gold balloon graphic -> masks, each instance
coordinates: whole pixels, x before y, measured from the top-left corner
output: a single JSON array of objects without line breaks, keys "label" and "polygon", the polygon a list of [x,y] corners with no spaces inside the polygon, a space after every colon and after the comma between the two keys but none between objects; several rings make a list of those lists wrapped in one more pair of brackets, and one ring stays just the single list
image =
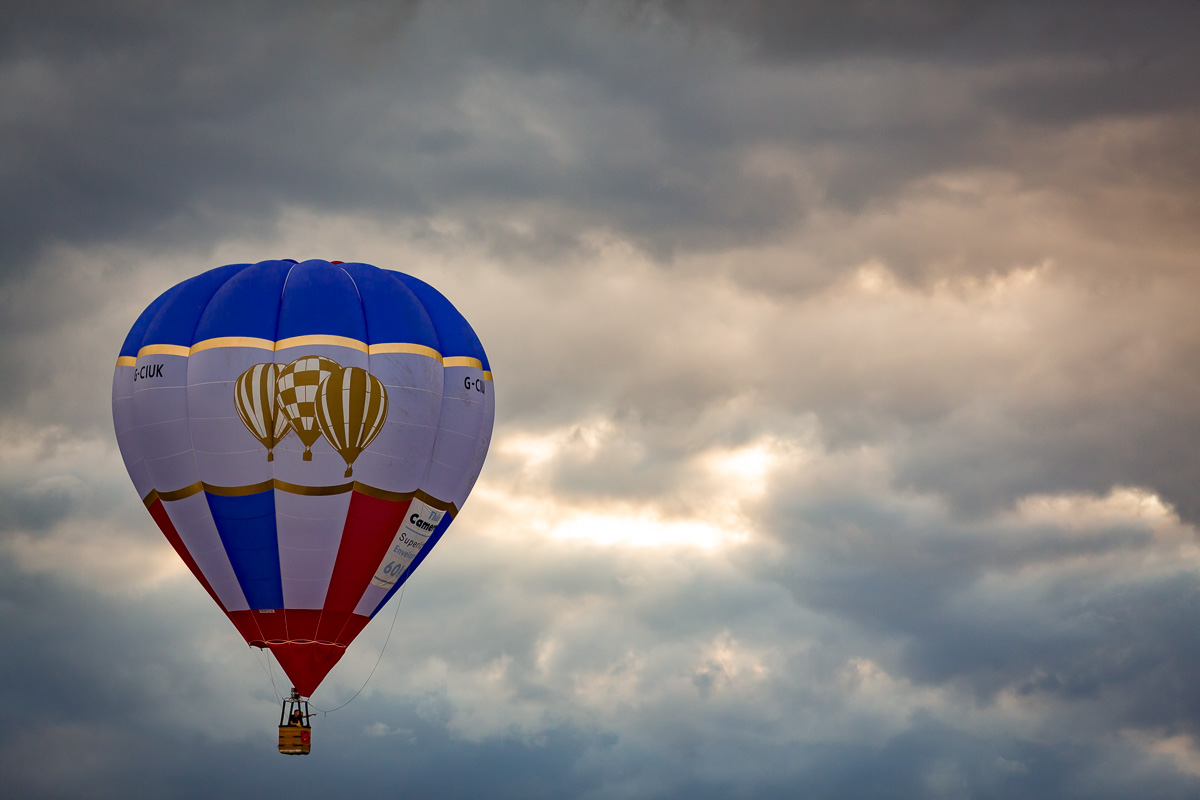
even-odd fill
[{"label": "gold balloon graphic", "polygon": [[252,366],[241,374],[235,381],[234,401],[239,416],[248,430],[267,450],[267,461],[273,461],[273,449],[279,441],[286,437],[291,427],[289,420],[281,411],[278,401],[277,387],[279,368],[275,363],[261,363]]},{"label": "gold balloon graphic", "polygon": [[297,435],[305,446],[303,461],[312,461],[311,448],[321,436],[321,429],[317,426],[316,401],[321,382],[333,373],[341,370],[341,366],[331,359],[310,354],[297,359],[282,368],[279,373],[277,385],[280,406]]},{"label": "gold balloon graphic", "polygon": [[381,431],[387,416],[388,402],[386,390],[382,382],[367,371],[356,366],[333,371],[320,383],[316,405],[316,417],[321,431],[333,447],[343,458],[347,465],[345,477],[352,477],[352,464],[359,455]]}]

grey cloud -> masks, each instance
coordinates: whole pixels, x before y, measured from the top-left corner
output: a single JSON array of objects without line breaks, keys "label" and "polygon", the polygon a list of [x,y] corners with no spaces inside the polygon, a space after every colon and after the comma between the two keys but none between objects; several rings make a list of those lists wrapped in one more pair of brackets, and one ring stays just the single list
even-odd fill
[{"label": "grey cloud", "polygon": [[[506,417],[513,425],[567,435],[548,470],[548,488],[565,497],[671,498],[688,481],[692,458],[713,447],[737,447],[765,437],[790,441],[804,438],[807,426],[834,452],[870,446],[887,448],[896,486],[942,495],[959,514],[982,516],[1002,510],[1030,493],[1105,493],[1113,486],[1151,487],[1189,521],[1195,521],[1197,467],[1186,432],[1195,428],[1197,386],[1194,378],[1196,327],[1188,300],[1195,291],[1190,279],[1150,280],[1117,291],[1050,270],[1035,273],[1033,288],[990,291],[985,283],[929,293],[909,287],[860,298],[872,311],[855,311],[857,301],[846,294],[761,301],[752,294],[728,293],[723,304],[680,290],[691,302],[678,307],[656,282],[645,282],[643,297],[627,300],[598,286],[581,299],[529,294],[530,310],[512,324],[557,331],[554,342],[532,335],[496,350],[513,383]],[[597,420],[610,427],[589,445]]]},{"label": "grey cloud", "polygon": [[[384,791],[396,788],[396,768],[402,767],[405,790],[419,796],[476,797],[481,795],[543,797],[582,793],[584,784],[570,774],[570,766],[586,747],[604,747],[605,738],[566,729],[547,731],[542,744],[530,747],[518,739],[469,744],[450,739],[440,721],[409,706],[363,702],[316,724],[318,741],[340,767],[281,775],[267,766],[277,764],[272,739],[278,709],[270,695],[262,696],[263,676],[230,626],[199,587],[130,599],[107,599],[42,578],[30,578],[0,559],[0,613],[7,636],[0,663],[4,681],[0,762],[11,797],[156,795],[165,797],[254,796],[288,787],[336,795],[348,789]],[[381,718],[412,731],[418,745],[396,748],[389,741],[347,736]],[[235,656],[214,684],[212,668],[223,660],[205,647],[222,647]],[[226,729],[242,713],[255,722],[250,732]],[[233,710],[231,696],[252,696],[253,702]],[[232,688],[248,679],[256,688],[251,694]],[[471,767],[452,767],[464,758]]]},{"label": "grey cloud", "polygon": [[[342,711],[316,721],[319,759],[303,773],[275,774],[271,740],[276,709],[261,689],[263,678],[203,592],[157,592],[145,599],[108,599],[6,569],[3,611],[11,648],[5,649],[5,729],[0,754],[10,786],[27,798],[79,793],[100,797],[157,792],[172,796],[251,795],[301,785],[319,792],[384,791],[402,770],[405,789],[416,796],[582,797],[601,796],[792,796],[801,785],[818,797],[938,796],[1122,797],[1151,786],[1158,797],[1185,797],[1196,782],[1132,749],[1077,730],[1074,744],[1047,743],[1008,733],[972,731],[920,713],[899,732],[862,740],[797,736],[791,721],[834,711],[852,690],[829,683],[829,674],[847,654],[880,648],[878,639],[854,637],[836,621],[780,615],[780,595],[726,570],[696,569],[693,581],[649,581],[607,621],[601,613],[573,617],[583,630],[560,626],[566,650],[548,663],[533,657],[549,623],[590,597],[604,606],[622,597],[613,576],[656,578],[662,572],[637,568],[625,557],[528,559],[513,562],[509,576],[486,568],[497,560],[490,547],[476,553],[469,536],[441,554],[401,607],[401,629],[369,694]],[[727,701],[719,664],[708,671],[713,686],[691,700],[668,693],[679,665],[670,652],[730,627],[743,644],[786,650],[793,637],[818,635],[821,646],[770,677],[768,700],[783,716]],[[637,706],[600,719],[575,711],[575,721],[554,721],[571,710],[575,676],[612,666],[614,655],[631,649],[658,663],[645,675]],[[472,710],[453,695],[454,674],[442,688],[404,688],[431,653],[458,669],[475,668],[500,655],[512,657],[504,680]],[[504,696],[545,707],[549,717],[532,732],[517,730],[470,740],[451,733],[456,713],[481,711]],[[992,651],[970,668],[1022,673],[1022,657],[1061,668],[1073,656],[1083,671],[1098,642],[1067,637],[1056,651],[1042,652],[1025,637],[1009,655]],[[939,653],[912,649],[899,664],[918,680],[950,686],[967,668],[946,669]],[[405,741],[351,735],[380,721],[409,733]],[[1137,653],[1177,633],[1170,620],[1135,639]],[[47,770],[64,741],[76,747],[76,769]],[[1117,611],[1130,622],[1147,613],[1140,603],[1125,608],[1119,593],[1097,615]],[[199,702],[215,715],[207,728],[184,723]],[[223,675],[213,679],[208,647],[230,653]],[[1188,587],[1167,583],[1144,598],[1158,604]],[[1153,729],[1171,720],[1166,713],[1124,719]],[[255,685],[254,702],[235,714],[228,705]],[[1172,679],[1189,664],[1168,657],[1162,678]],[[342,675],[325,693],[346,694],[352,678]],[[959,630],[949,625],[942,641],[954,651]],[[1107,703],[1124,691],[1120,681],[1107,684]],[[923,672],[919,653],[942,673]],[[239,717],[235,730],[223,730],[230,715]]]},{"label": "grey cloud", "polygon": [[756,568],[789,589],[800,603],[843,618],[903,645],[899,653],[883,657],[898,673],[925,685],[962,687],[987,707],[1004,691],[1028,698],[1054,698],[1064,703],[1067,717],[1103,718],[1107,727],[1197,733],[1198,702],[1186,688],[1200,654],[1191,629],[1200,595],[1195,577],[1186,567],[1153,576],[1122,577],[1123,565],[1140,563],[1163,547],[1147,527],[1100,527],[1084,532],[1047,526],[954,522],[922,506],[889,505],[864,497],[823,499],[803,489],[792,502],[778,500],[769,519],[773,534],[788,547],[784,560]]},{"label": "grey cloud", "polygon": [[33,491],[0,486],[0,531],[21,530],[45,530],[76,511],[74,499],[69,492],[53,488],[41,491]]},{"label": "grey cloud", "polygon": [[371,192],[370,173],[358,168],[358,191],[333,178],[344,170],[340,148],[357,134],[349,109],[327,79],[335,73],[353,80],[360,69],[370,69],[346,55],[352,45],[359,56],[371,49],[356,41],[364,30],[374,37],[388,30],[369,6],[334,14],[316,8],[281,19],[267,7],[216,7],[160,6],[147,15],[131,4],[118,3],[77,15],[51,3],[13,13],[13,42],[1,69],[13,98],[7,107],[5,209],[9,263],[27,261],[33,248],[51,241],[115,240],[134,230],[145,235],[181,218],[208,231],[206,205],[226,225],[243,213],[260,214],[298,191],[313,201],[312,186],[350,203],[353,196]]},{"label": "grey cloud", "polygon": [[[1013,507],[1029,494],[1103,496],[1114,486],[1144,487],[1196,521],[1194,292],[1197,55],[1184,42],[1196,5],[946,4],[375,4],[190,6],[7,4],[0,30],[4,287],[0,304],[6,478],[0,486],[0,527],[38,550],[36,563],[0,561],[1,768],[18,796],[202,796],[310,791],[477,797],[795,796],[1192,797],[1198,788],[1188,764],[1148,748],[1161,736],[1196,736],[1196,580],[1183,548],[1130,521],[1071,530],[1023,520]],[[270,738],[276,707],[266,679],[208,598],[187,576],[88,589],[46,562],[89,543],[92,527],[141,531],[165,549],[98,437],[108,440],[108,370],[127,325],[157,292],[246,244],[316,242],[288,229],[288,214],[308,213],[354,232],[385,230],[362,247],[401,252],[462,289],[494,360],[501,418],[480,494],[412,583],[375,683],[347,710],[319,721],[317,756],[280,777]],[[541,513],[625,506],[687,520],[740,484],[706,475],[706,454],[760,442],[782,448],[762,497],[737,500],[749,540],[713,553],[558,541],[527,531]],[[388,620],[378,619],[321,691],[345,699],[369,672]],[[500,444],[548,432],[568,440],[538,469]],[[846,275],[867,263],[898,286],[856,295]],[[1034,288],[1011,303],[987,281],[1016,280],[1035,267]],[[1022,722],[1005,716],[1000,698],[1020,705]]]},{"label": "grey cloud", "polygon": [[[617,8],[518,5],[504,12],[482,5],[453,8],[361,3],[336,10],[318,5],[280,15],[277,8],[254,6],[158,7],[152,14],[120,3],[78,16],[42,10],[41,6],[10,12],[10,46],[0,71],[11,96],[6,127],[5,238],[10,269],[23,269],[42,246],[55,241],[113,241],[135,232],[139,237],[196,243],[217,233],[264,226],[286,205],[377,215],[395,224],[419,224],[443,212],[471,220],[479,239],[492,243],[500,256],[525,253],[542,260],[571,253],[589,231],[615,229],[660,258],[774,237],[804,219],[815,201],[857,210],[895,195],[914,179],[962,167],[1013,169],[1033,178],[1042,165],[1017,166],[1011,153],[988,142],[996,134],[990,109],[1046,92],[1033,106],[1062,107],[1055,95],[1083,98],[1084,92],[1054,87],[1079,79],[1068,62],[996,79],[948,72],[946,79],[930,81],[916,61],[902,59],[894,68],[867,60],[831,69],[762,72],[704,39],[687,44],[651,6],[625,23]],[[957,27],[980,14],[978,5],[854,7],[754,5],[748,13],[762,32],[808,31],[816,39],[840,42],[835,30],[866,33],[859,50]],[[1132,27],[1162,61],[1160,79],[1194,68],[1195,60],[1168,35],[1186,26],[1155,18]],[[814,188],[745,168],[745,154],[761,145],[787,148],[809,163]],[[1140,110],[1111,100],[1103,74],[1089,84],[1090,99],[1067,105],[1093,114],[1134,113]],[[1087,25],[1096,39],[1121,30],[1124,17],[1110,8]],[[513,237],[505,221],[515,210],[533,217],[533,232]],[[873,14],[892,21],[872,25]]]},{"label": "grey cloud", "polygon": [[720,2],[665,1],[661,5],[670,13],[693,24],[727,26],[754,44],[763,57],[780,59],[813,60],[866,54],[896,56],[936,53],[948,42],[952,42],[986,15],[986,4],[951,0],[915,3],[855,1],[839,3],[822,0],[804,0],[793,3],[764,0],[732,6]]},{"label": "grey cloud", "polygon": [[1145,65],[1164,58],[1188,53],[1188,33],[1175,22],[1200,16],[1193,3],[1178,0],[1139,9],[1116,0],[1105,2],[1078,0],[1046,4],[1030,0],[987,2],[983,0],[926,0],[919,2],[860,0],[839,3],[834,0],[761,0],[733,5],[702,0],[669,0],[651,4],[701,30],[714,26],[735,32],[754,47],[757,55],[767,59],[811,63],[827,59],[882,58],[929,60],[949,65],[1047,57],[1098,58],[1108,62]]},{"label": "grey cloud", "polygon": [[1167,797],[1186,797],[1194,784],[1187,776],[1166,774],[1150,759],[1101,744],[1076,746],[1048,745],[1016,738],[999,741],[967,735],[927,719],[918,719],[913,730],[897,736],[875,751],[849,747],[828,749],[820,755],[830,768],[831,777],[817,776],[814,797],[954,797],[966,792],[969,796],[985,798],[1026,797],[1079,797],[1122,798],[1140,794],[1142,781],[1155,786],[1149,790]]},{"label": "grey cloud", "polygon": [[1016,414],[1002,422],[972,426],[970,432],[952,421],[944,428],[935,428],[898,459],[898,479],[903,485],[944,492],[961,511],[971,514],[985,513],[1010,504],[1016,499],[1035,492],[1082,492],[1101,494],[1114,485],[1151,486],[1189,522],[1200,520],[1200,506],[1195,495],[1196,469],[1194,454],[1180,439],[1180,432],[1195,427],[1193,412],[1176,408],[1158,416],[1145,414],[1145,398],[1135,395],[1120,407],[1084,413],[1077,409]]},{"label": "grey cloud", "polygon": [[1148,530],[1118,529],[1081,537],[1056,529],[985,527],[981,530],[954,526],[942,519],[897,505],[877,504],[864,497],[829,498],[815,501],[802,495],[793,512],[784,500],[772,515],[772,530],[795,547],[796,563],[779,564],[778,575],[816,607],[843,610],[866,624],[876,624],[886,630],[919,625],[921,620],[949,604],[958,592],[964,591],[987,574],[1013,572],[1032,565],[1048,565],[1068,559],[1147,549],[1152,539]]}]

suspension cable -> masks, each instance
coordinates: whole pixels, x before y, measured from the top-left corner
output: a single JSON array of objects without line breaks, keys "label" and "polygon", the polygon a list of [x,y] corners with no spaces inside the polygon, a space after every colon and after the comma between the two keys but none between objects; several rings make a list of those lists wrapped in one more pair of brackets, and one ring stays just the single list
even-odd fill
[{"label": "suspension cable", "polygon": [[266,665],[264,668],[262,662],[258,660],[258,653],[255,654],[256,661],[264,669],[270,680],[273,690],[278,702],[282,703],[283,697],[279,692],[273,674],[273,669],[271,669],[271,650],[265,650]]},{"label": "suspension cable", "polygon": [[360,689],[348,700],[344,703],[328,710],[320,708],[310,702],[310,706],[314,709],[320,712],[325,716],[346,706],[353,702],[365,688],[373,676],[382,659],[384,653],[392,635],[398,617],[398,613],[401,605],[406,587],[406,584],[402,586],[396,605],[396,608],[389,631],[375,664]]}]

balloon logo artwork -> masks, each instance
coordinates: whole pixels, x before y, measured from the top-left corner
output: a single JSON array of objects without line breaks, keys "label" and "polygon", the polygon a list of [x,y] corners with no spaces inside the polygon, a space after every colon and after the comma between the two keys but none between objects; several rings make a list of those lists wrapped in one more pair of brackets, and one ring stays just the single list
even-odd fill
[{"label": "balloon logo artwork", "polygon": [[385,385],[365,370],[354,366],[344,368],[331,359],[308,354],[279,369],[275,363],[255,364],[240,375],[235,383],[234,399],[240,418],[250,432],[267,450],[267,461],[273,460],[273,447],[294,428],[305,447],[303,460],[312,461],[311,448],[322,435],[346,461],[345,477],[351,477],[354,460],[378,435],[387,417],[388,401]]},{"label": "balloon logo artwork", "polygon": [[273,363],[255,364],[240,375],[235,383],[235,404],[242,422],[251,433],[267,450],[267,461],[274,461],[273,448],[291,429],[290,420],[280,412],[277,390],[278,366]]},{"label": "balloon logo artwork", "polygon": [[128,472],[149,513],[195,577],[250,645],[271,650],[301,696],[309,697],[359,633],[418,568],[458,514],[480,473],[491,437],[495,406],[491,368],[483,348],[470,324],[439,291],[412,276],[360,263],[278,260],[218,267],[170,288],[150,304],[133,325],[121,349],[114,374],[112,407],[117,439]]}]

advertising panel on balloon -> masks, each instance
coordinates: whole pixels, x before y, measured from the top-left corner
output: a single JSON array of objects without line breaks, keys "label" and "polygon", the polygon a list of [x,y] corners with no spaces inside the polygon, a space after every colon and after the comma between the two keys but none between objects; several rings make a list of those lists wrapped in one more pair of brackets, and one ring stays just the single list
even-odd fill
[{"label": "advertising panel on balloon", "polygon": [[113,380],[113,420],[122,457],[140,498],[177,553],[250,645],[271,649],[301,696],[310,696],[350,643],[415,570],[454,519],[479,475],[490,441],[496,404],[489,361],[471,326],[440,292],[415,277],[361,263],[280,260],[221,266],[164,291],[136,320],[120,351]]}]

